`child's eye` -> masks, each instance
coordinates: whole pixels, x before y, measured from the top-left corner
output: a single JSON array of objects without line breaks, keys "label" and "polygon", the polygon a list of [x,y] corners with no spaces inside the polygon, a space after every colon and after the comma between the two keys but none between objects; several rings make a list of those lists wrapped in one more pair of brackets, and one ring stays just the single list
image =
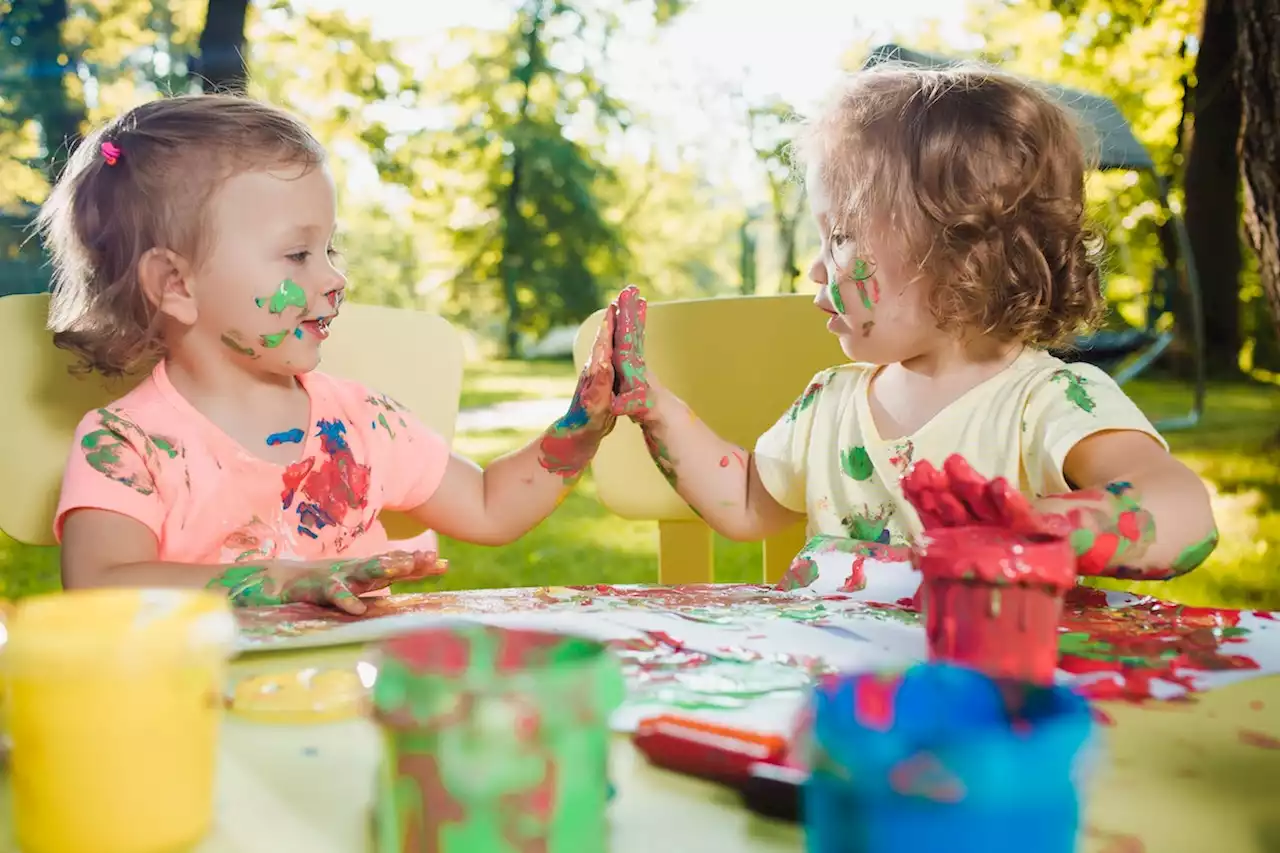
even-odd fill
[{"label": "child's eye", "polygon": [[310,251],[304,250],[299,252],[288,254],[286,257],[290,260],[296,263],[304,263],[310,255]]},{"label": "child's eye", "polygon": [[831,242],[833,247],[839,248],[846,244],[848,240],[847,234],[836,232],[831,235]]},{"label": "child's eye", "polygon": [[330,246],[327,250],[328,257],[333,258],[338,258],[342,257],[342,252],[334,246]]}]

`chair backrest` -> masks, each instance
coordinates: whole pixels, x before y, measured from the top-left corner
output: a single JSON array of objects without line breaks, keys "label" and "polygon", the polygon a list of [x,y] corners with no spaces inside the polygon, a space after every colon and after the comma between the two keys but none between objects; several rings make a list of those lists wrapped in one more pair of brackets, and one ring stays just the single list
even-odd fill
[{"label": "chair backrest", "polygon": [[[824,315],[812,305],[812,297],[802,295],[736,297],[653,303],[648,306],[646,334],[646,361],[657,376],[718,434],[750,450],[756,438],[773,424],[805,388],[812,376],[825,368],[848,361],[835,337],[824,328]],[[592,468],[600,501],[611,511],[625,518],[651,520],[689,519],[695,517],[650,461],[639,429],[629,421],[620,421],[612,434],[602,443]],[[578,364],[585,363],[603,312],[597,312],[582,325],[574,348]]]},{"label": "chair backrest", "polygon": [[[117,380],[68,374],[75,356],[55,347],[46,326],[48,295],[12,295],[0,299],[0,404],[5,410],[0,447],[0,482],[11,484],[0,492],[0,530],[19,542],[37,545],[53,545],[52,522],[62,475],[75,427],[84,414],[121,396],[141,377]],[[463,348],[459,333],[442,317],[421,312],[347,303],[324,348],[323,371],[362,382],[398,400],[448,440],[452,441],[462,382]],[[423,529],[406,517],[388,512],[383,518],[393,538],[407,538]]]}]

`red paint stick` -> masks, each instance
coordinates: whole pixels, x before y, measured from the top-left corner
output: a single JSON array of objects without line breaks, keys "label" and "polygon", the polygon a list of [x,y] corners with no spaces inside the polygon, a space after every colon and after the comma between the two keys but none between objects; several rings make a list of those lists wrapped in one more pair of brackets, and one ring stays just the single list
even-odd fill
[{"label": "red paint stick", "polygon": [[653,765],[680,773],[736,786],[750,779],[752,765],[759,763],[779,763],[788,750],[788,741],[781,736],[748,731],[708,722],[670,715],[663,715],[641,721],[633,738],[636,746]]}]

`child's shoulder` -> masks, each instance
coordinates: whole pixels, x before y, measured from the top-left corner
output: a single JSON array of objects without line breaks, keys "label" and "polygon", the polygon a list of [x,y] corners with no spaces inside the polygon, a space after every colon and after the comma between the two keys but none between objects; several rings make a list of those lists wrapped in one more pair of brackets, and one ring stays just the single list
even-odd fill
[{"label": "child's shoulder", "polygon": [[875,371],[877,366],[873,364],[857,362],[851,362],[827,368],[817,373],[810,382],[810,387],[817,387],[827,390],[837,390],[854,387],[861,380],[869,376]]},{"label": "child's shoulder", "polygon": [[340,406],[353,412],[373,412],[375,419],[378,413],[390,413],[399,414],[409,412],[408,408],[393,398],[361,382],[318,371],[314,371],[306,375],[305,383],[309,392],[314,396],[317,392]]},{"label": "child's shoulder", "polygon": [[105,404],[86,411],[80,421],[80,429],[93,428],[115,425],[122,429],[153,427],[158,424],[169,424],[174,420],[175,412],[170,402],[157,384],[153,374],[146,377],[127,393]]}]

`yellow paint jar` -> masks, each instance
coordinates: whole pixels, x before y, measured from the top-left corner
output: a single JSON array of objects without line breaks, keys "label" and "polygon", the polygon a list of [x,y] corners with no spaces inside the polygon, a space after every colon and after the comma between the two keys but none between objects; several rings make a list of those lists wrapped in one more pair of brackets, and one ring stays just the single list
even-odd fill
[{"label": "yellow paint jar", "polygon": [[235,622],[225,598],[205,591],[105,589],[36,597],[21,601],[8,625],[8,642],[0,663],[8,693],[13,807],[18,847],[26,853],[177,853],[198,844],[212,825],[215,760],[226,664],[234,644]]}]

